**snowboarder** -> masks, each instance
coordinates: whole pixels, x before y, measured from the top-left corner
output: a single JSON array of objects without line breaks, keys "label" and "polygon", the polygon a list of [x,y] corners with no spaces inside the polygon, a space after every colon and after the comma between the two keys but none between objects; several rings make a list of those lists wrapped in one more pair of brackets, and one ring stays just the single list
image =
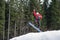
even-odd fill
[{"label": "snowboarder", "polygon": [[37,26],[40,27],[40,20],[42,19],[42,15],[38,12],[36,12],[35,8],[33,11],[33,15],[35,18],[35,23],[37,23]]}]

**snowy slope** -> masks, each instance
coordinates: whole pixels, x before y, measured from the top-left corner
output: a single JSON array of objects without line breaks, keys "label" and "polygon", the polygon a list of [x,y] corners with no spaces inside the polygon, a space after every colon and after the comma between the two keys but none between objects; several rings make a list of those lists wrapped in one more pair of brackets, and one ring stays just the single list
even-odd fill
[{"label": "snowy slope", "polygon": [[50,31],[42,32],[34,33],[30,33],[20,36],[10,39],[11,40],[60,40],[60,30],[56,30],[58,31]]}]

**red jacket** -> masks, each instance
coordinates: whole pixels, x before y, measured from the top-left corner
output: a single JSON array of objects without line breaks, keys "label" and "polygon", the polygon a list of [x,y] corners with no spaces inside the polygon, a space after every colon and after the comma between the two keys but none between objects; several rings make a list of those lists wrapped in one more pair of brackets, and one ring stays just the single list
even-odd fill
[{"label": "red jacket", "polygon": [[36,19],[40,18],[41,19],[42,19],[42,15],[39,13],[38,15],[34,9],[33,14]]}]

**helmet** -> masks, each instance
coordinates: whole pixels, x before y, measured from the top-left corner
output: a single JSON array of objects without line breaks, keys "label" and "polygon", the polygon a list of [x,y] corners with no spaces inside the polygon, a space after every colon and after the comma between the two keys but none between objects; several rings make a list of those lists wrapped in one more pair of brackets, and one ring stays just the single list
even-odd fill
[{"label": "helmet", "polygon": [[39,12],[35,13],[38,14],[39,14]]}]

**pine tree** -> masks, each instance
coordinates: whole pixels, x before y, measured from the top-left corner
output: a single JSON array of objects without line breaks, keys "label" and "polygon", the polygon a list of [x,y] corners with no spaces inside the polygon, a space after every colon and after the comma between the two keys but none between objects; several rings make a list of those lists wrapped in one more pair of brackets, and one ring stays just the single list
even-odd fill
[{"label": "pine tree", "polygon": [[4,34],[3,36],[4,32],[4,30],[3,32],[4,28],[5,16],[4,17],[5,13],[5,7],[4,2],[5,4],[4,0],[0,0],[0,40],[3,40],[4,36],[3,38]]},{"label": "pine tree", "polygon": [[58,10],[60,10],[59,6],[60,8],[59,4],[60,5],[58,0],[52,0],[52,11],[51,9],[52,14],[52,18],[51,29],[60,29],[59,25],[60,27],[60,22],[59,24],[60,21],[60,17],[59,19],[60,15],[60,11]]}]

